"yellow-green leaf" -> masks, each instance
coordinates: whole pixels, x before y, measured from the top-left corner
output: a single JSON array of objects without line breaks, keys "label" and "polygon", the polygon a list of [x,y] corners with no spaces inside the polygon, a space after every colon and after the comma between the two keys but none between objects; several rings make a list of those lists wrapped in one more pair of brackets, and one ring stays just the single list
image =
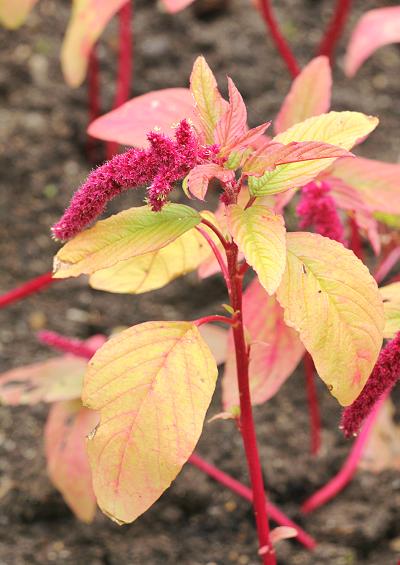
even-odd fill
[{"label": "yellow-green leaf", "polygon": [[170,485],[193,451],[201,433],[204,418],[214,390],[217,376],[217,366],[208,347],[194,324],[187,322],[148,322],[133,327],[120,333],[99,349],[90,362],[84,385],[83,401],[86,406],[101,413],[100,425],[89,438],[88,451],[92,469],[94,490],[100,507],[109,516],[120,523],[132,522],[153,504]]},{"label": "yellow-green leaf", "polygon": [[312,356],[319,375],[332,393],[342,405],[351,404],[361,391],[373,368],[381,348],[384,323],[383,306],[376,283],[366,267],[351,251],[334,241],[316,234],[299,232],[287,234],[287,263],[286,270],[277,294],[277,298],[285,311],[285,322],[297,330],[304,345]]},{"label": "yellow-green leaf", "polygon": [[127,293],[138,294],[161,288],[178,277],[197,269],[203,260],[210,256],[211,250],[204,237],[195,229],[191,229],[171,243],[160,249],[150,253],[119,262],[111,267],[98,271],[91,275],[88,283],[95,289],[118,293]]},{"label": "yellow-green leaf", "polygon": [[283,217],[276,214],[266,206],[260,205],[254,205],[245,210],[237,205],[233,205],[228,208],[228,220],[230,231],[234,240],[244,255],[248,264],[254,268],[258,275],[261,284],[269,294],[274,294],[281,281],[286,263],[286,250],[285,227]]},{"label": "yellow-green leaf", "polygon": [[194,64],[190,80],[190,87],[196,106],[197,113],[208,143],[214,143],[214,130],[219,120],[227,108],[228,104],[219,93],[216,80],[204,57],[200,56],[196,60]]},{"label": "yellow-green leaf", "polygon": [[83,81],[85,77],[88,64],[88,59],[93,46],[103,31],[108,22],[113,16],[128,0],[74,0],[73,3],[71,16],[63,43],[61,53],[61,62],[64,75],[66,82],[72,87],[78,87]]},{"label": "yellow-green leaf", "polygon": [[128,209],[105,220],[99,221],[91,228],[81,233],[62,247],[55,257],[54,278],[61,278],[74,277],[83,274],[91,274],[99,270],[110,267],[120,261],[155,251],[167,245],[199,223],[201,219],[200,214],[188,206],[170,203],[159,212],[154,212],[147,206]]},{"label": "yellow-green leaf", "polygon": [[0,0],[0,21],[3,26],[10,29],[16,29],[24,23],[29,13],[38,0]]},{"label": "yellow-green leaf", "polygon": [[380,288],[380,293],[382,297],[384,305],[385,320],[384,337],[387,338],[393,338],[396,333],[400,331],[400,282],[396,282]]},{"label": "yellow-green leaf", "polygon": [[[361,113],[348,111],[344,112],[331,112],[310,118],[293,126],[284,132],[276,136],[273,141],[285,144],[292,142],[313,141],[321,141],[344,149],[349,150],[361,139],[374,130],[378,123],[378,119]],[[303,185],[315,178],[319,173],[331,165],[334,160],[328,158],[278,165],[275,169],[268,171],[260,177],[249,177],[249,186],[251,193],[255,196],[260,196],[277,193],[291,188],[295,188]]]}]

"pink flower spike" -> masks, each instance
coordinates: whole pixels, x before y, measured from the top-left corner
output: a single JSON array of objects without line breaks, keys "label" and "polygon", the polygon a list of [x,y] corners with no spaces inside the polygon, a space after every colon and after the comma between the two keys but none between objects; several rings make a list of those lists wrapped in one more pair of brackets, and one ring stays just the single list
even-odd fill
[{"label": "pink flower spike", "polygon": [[169,194],[173,187],[173,183],[184,178],[196,165],[214,161],[218,152],[217,146],[201,146],[198,137],[191,126],[186,120],[182,120],[177,126],[174,140],[156,131],[149,132],[148,139],[151,146],[147,149],[131,149],[124,153],[116,156],[92,172],[86,181],[74,195],[69,207],[59,221],[53,226],[52,231],[55,237],[62,240],[69,239],[84,229],[103,212],[108,202],[121,193],[129,189],[133,189],[146,184],[150,185],[149,192],[149,201],[154,211],[160,210],[165,203]]},{"label": "pink flower spike", "polygon": [[301,199],[296,209],[297,215],[301,218],[300,225],[301,228],[314,227],[315,231],[321,235],[337,241],[344,244],[344,229],[337,212],[335,202],[330,194],[330,187],[327,183],[323,182],[310,182],[303,187]]},{"label": "pink flower spike", "polygon": [[367,382],[358,398],[348,407],[343,412],[341,423],[345,436],[350,437],[357,434],[361,426],[364,421],[372,411],[376,403],[383,395],[391,390],[400,378],[400,331],[381,351],[376,364]]}]

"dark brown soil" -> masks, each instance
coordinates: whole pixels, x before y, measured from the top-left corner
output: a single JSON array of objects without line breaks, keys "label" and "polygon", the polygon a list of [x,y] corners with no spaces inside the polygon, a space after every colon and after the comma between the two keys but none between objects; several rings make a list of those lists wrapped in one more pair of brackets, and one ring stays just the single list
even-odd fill
[{"label": "dark brown soil", "polygon": [[[256,539],[250,506],[219,486],[188,465],[171,488],[152,509],[130,526],[119,528],[99,513],[93,525],[82,525],[76,521],[46,478],[41,436],[47,408],[0,409],[0,565],[59,563],[101,565],[200,565],[257,564]],[[0,246],[0,293],[49,269],[56,246],[49,237],[49,227],[64,209],[72,191],[91,169],[85,158],[86,89],[73,91],[64,86],[58,62],[58,52],[69,9],[68,1],[41,0],[25,27],[15,32],[1,31],[0,74],[1,113]],[[378,565],[395,564],[400,557],[400,476],[392,471],[376,476],[362,472],[337,499],[305,519],[299,518],[298,505],[336,472],[350,448],[338,431],[339,408],[321,385],[320,390],[324,428],[322,453],[315,461],[308,453],[309,440],[303,375],[297,373],[272,402],[256,410],[262,461],[271,498],[301,523],[320,543],[313,555],[294,542],[283,542],[278,549],[281,565]],[[160,13],[153,0],[137,0],[134,23],[136,64],[133,94],[170,86],[185,85],[195,54],[204,53],[221,81],[227,73],[234,78],[247,101],[252,125],[273,117],[289,85],[289,76],[266,35],[262,22],[247,0],[232,0],[230,9],[218,16],[199,20],[190,9],[174,17]],[[43,327],[81,338],[121,325],[130,325],[149,319],[184,319],[218,311],[226,296],[218,276],[199,283],[194,275],[173,283],[160,292],[137,297],[112,296],[88,289],[84,281],[65,281],[0,313],[1,370],[48,357],[51,353],[35,341],[34,331]],[[396,46],[381,50],[363,67],[357,80],[347,81],[341,71],[343,40],[335,73],[334,108],[356,109],[381,116],[381,126],[360,150],[365,156],[395,161],[398,156],[398,133],[400,126],[400,55]],[[302,63],[309,59],[332,10],[333,1],[283,0],[278,5],[283,27]],[[240,439],[231,423],[219,421],[206,425],[198,452],[246,483],[245,463]],[[111,25],[100,44],[105,109],[110,108],[115,64],[116,27]],[[362,11],[391,2],[367,1],[356,3],[346,36]],[[220,411],[218,392],[209,413]],[[119,200],[113,210],[127,204]]]}]

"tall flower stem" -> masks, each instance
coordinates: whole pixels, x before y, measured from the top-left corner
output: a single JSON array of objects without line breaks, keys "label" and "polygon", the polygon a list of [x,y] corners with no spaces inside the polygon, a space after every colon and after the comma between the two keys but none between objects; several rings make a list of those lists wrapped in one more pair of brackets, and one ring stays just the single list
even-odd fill
[{"label": "tall flower stem", "polygon": [[[133,69],[133,48],[132,33],[131,29],[133,13],[133,6],[130,0],[118,11],[119,29],[119,46],[118,65],[116,91],[115,95],[113,109],[119,107],[129,99],[131,84],[131,80]],[[106,149],[107,159],[111,159],[116,153],[118,149],[118,144],[114,142],[107,142]]]},{"label": "tall flower stem", "polygon": [[227,251],[228,269],[231,282],[230,301],[236,317],[236,323],[232,329],[235,348],[238,384],[240,401],[240,409],[239,426],[243,441],[249,472],[252,491],[252,499],[257,528],[259,543],[259,553],[265,565],[276,565],[276,559],[274,549],[270,540],[270,532],[267,513],[266,498],[254,424],[251,402],[249,382],[249,356],[245,338],[242,311],[242,289],[243,275],[239,274],[238,259],[238,249],[235,243],[231,243]]},{"label": "tall flower stem", "polygon": [[0,309],[5,307],[39,291],[59,279],[53,279],[51,272],[48,272],[28,281],[20,286],[13,289],[7,292],[0,296]]},{"label": "tall flower stem", "polygon": [[273,40],[280,54],[293,78],[299,74],[300,68],[294,55],[283,35],[275,18],[272,8],[270,0],[259,0],[259,7],[263,18],[267,28],[271,34]]},{"label": "tall flower stem", "polygon": [[319,406],[315,380],[315,369],[313,359],[307,351],[304,357],[304,367],[306,379],[306,384],[307,396],[309,411],[311,434],[311,451],[312,455],[317,455],[319,451],[321,443],[321,422]]},{"label": "tall flower stem", "polygon": [[320,55],[326,55],[332,62],[334,57],[334,50],[337,42],[341,35],[351,9],[351,0],[337,0],[335,11],[319,46],[318,53]]}]

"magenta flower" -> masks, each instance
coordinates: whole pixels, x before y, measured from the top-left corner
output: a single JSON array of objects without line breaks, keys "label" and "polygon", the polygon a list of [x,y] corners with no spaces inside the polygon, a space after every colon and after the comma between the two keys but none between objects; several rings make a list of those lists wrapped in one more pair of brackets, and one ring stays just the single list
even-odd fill
[{"label": "magenta flower", "polygon": [[391,390],[400,378],[400,331],[381,351],[374,369],[361,393],[355,401],[348,407],[343,412],[341,423],[344,433],[348,437],[357,434],[363,422],[372,410],[374,405],[385,392]]},{"label": "magenta flower", "polygon": [[337,241],[344,244],[345,243],[343,226],[339,217],[334,200],[330,194],[330,185],[323,181],[309,182],[302,188],[301,199],[296,209],[297,215],[301,218],[300,225],[301,228],[307,228],[313,226],[316,232],[321,235]]},{"label": "magenta flower", "polygon": [[159,211],[165,203],[174,183],[184,178],[194,166],[208,162],[214,162],[218,151],[218,146],[202,146],[193,129],[186,120],[182,120],[177,127],[174,140],[154,130],[147,135],[151,146],[147,149],[131,149],[122,154],[116,156],[92,172],[84,183],[74,195],[68,208],[60,220],[53,226],[52,231],[56,238],[64,240],[72,238],[100,215],[104,210],[108,202],[118,195],[127,190],[137,188],[143,185],[149,185],[148,192],[148,200],[153,210]]}]

